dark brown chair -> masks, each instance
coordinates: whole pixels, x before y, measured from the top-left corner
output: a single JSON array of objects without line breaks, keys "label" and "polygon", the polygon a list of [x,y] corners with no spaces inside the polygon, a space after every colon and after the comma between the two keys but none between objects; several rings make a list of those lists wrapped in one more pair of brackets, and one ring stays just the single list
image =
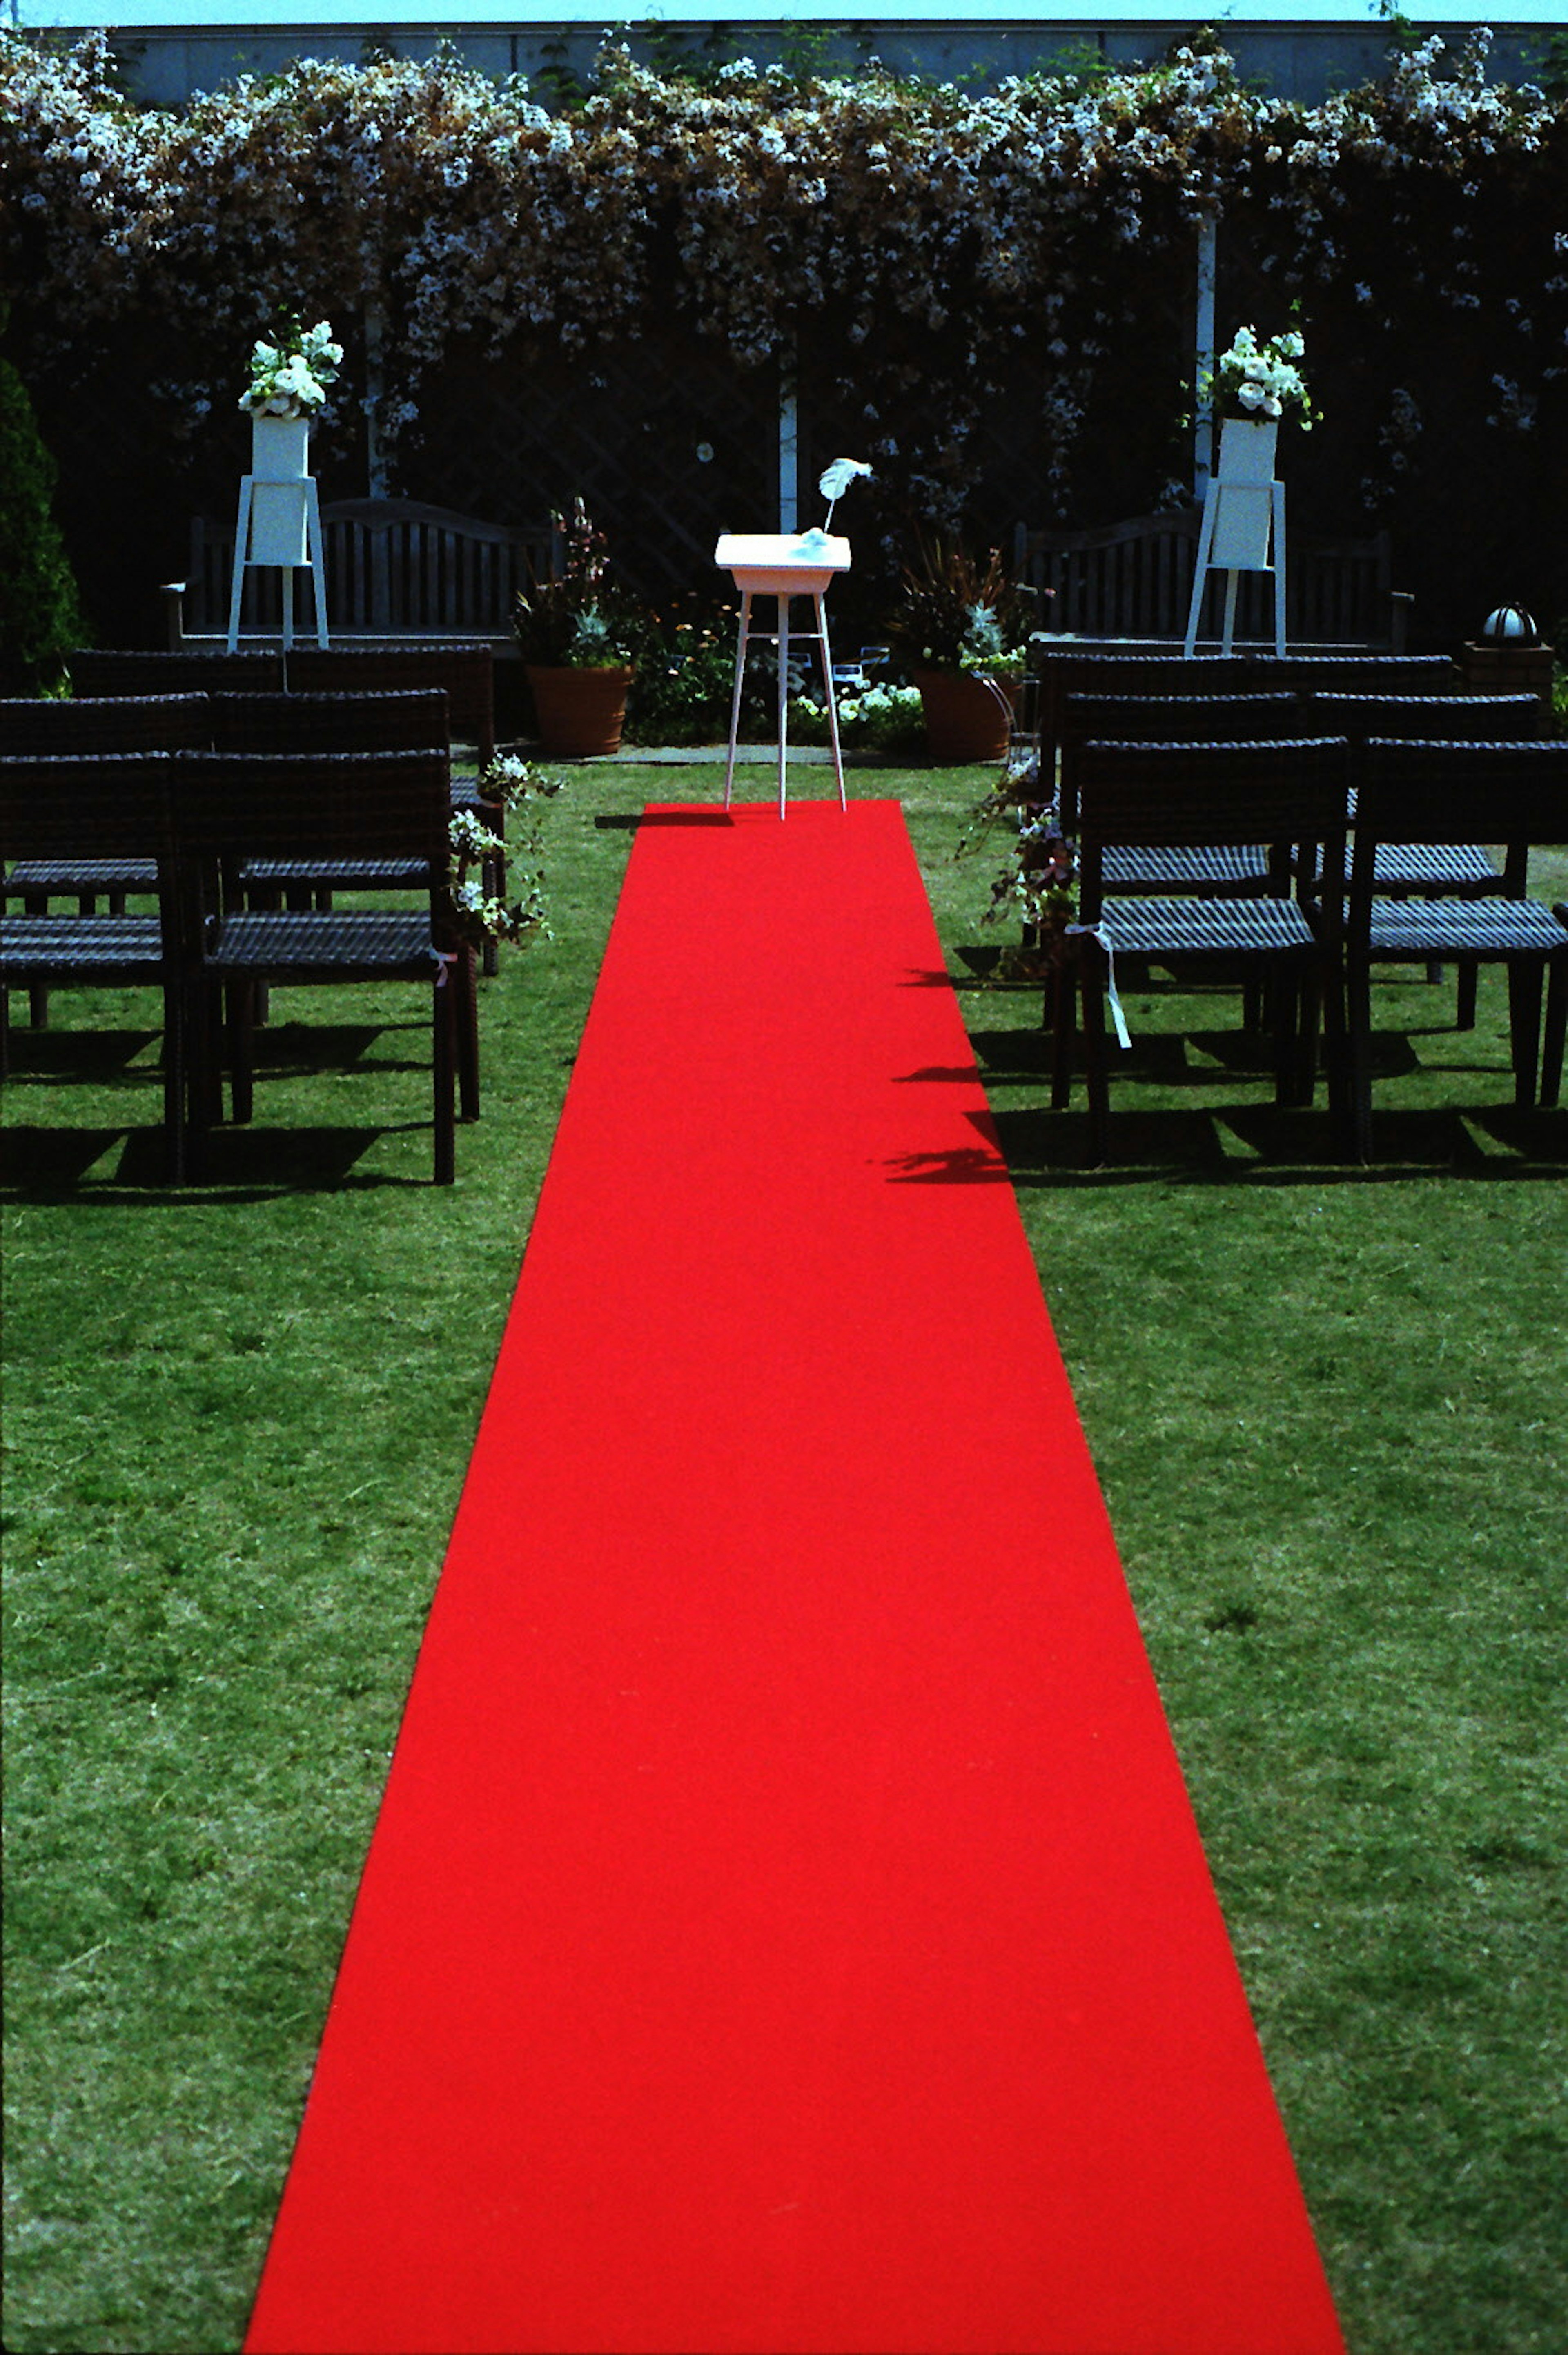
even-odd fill
[{"label": "dark brown chair", "polygon": [[[1080,917],[1071,940],[1077,952],[1093,1159],[1103,1162],[1108,1145],[1109,1088],[1104,1016],[1108,995],[1115,1010],[1115,958],[1254,976],[1264,984],[1275,1030],[1275,1099],[1284,1105],[1311,1101],[1318,1005],[1329,1009],[1331,1094],[1342,1100],[1344,1068],[1339,1035],[1339,895],[1328,892],[1312,913],[1302,903],[1303,845],[1317,845],[1312,869],[1343,873],[1349,791],[1348,748],[1342,739],[1228,744],[1087,742],[1078,751]],[[1267,857],[1268,890],[1255,896],[1110,897],[1104,890],[1108,855],[1129,846],[1171,848],[1205,846],[1217,840],[1257,846]],[[1067,1103],[1071,1077],[1071,989],[1061,988],[1050,1007],[1056,1030],[1052,1105]]]},{"label": "dark brown chair", "polygon": [[[1551,907],[1528,896],[1530,847],[1568,841],[1568,742],[1561,741],[1479,743],[1371,739],[1356,762],[1357,813],[1344,932],[1352,1144],[1359,1158],[1370,1159],[1371,1145],[1371,1056],[1372,968],[1391,964],[1498,963],[1507,969],[1515,1104],[1528,1110],[1536,1101],[1543,977],[1551,974],[1553,1008],[1561,1006],[1562,971],[1568,959],[1568,929]],[[1462,846],[1474,834],[1478,819],[1505,850],[1499,890],[1481,898],[1387,897],[1379,884],[1379,853],[1412,843]],[[1547,1087],[1556,1095],[1549,1037]]]},{"label": "dark brown chair", "polygon": [[[0,911],[0,1004],[15,986],[38,991],[67,987],[156,988],[162,993],[164,1014],[164,1128],[167,1175],[176,1181],[185,1174],[183,949],[176,878],[171,784],[175,755],[130,753],[48,758],[0,757],[0,858],[42,868],[77,857],[101,867],[124,862],[151,876],[154,911],[115,915],[29,909],[18,916]],[[0,1019],[0,1069],[7,1068],[8,1023]]]},{"label": "dark brown chair", "polygon": [[[475,767],[472,777],[453,772],[452,808],[477,816],[498,840],[505,837],[505,810],[482,797],[478,784],[496,751],[493,649],[488,643],[423,644],[402,647],[321,649],[295,647],[288,656],[287,683],[291,692],[313,694],[390,694],[423,688],[445,693],[453,750],[471,749]],[[485,863],[485,889],[498,900],[505,897],[505,853]],[[494,943],[486,943],[484,954],[485,972],[494,974],[497,963]]]},{"label": "dark brown chair", "polygon": [[[448,905],[445,879],[450,813],[449,762],[444,751],[187,755],[176,762],[177,821],[183,864],[189,878],[196,1021],[192,1155],[217,1111],[219,1007],[228,1004],[233,1118],[245,1123],[252,1112],[252,991],[243,984],[291,986],[406,981],[429,989],[432,1018],[435,1180],[447,1185],[454,1177],[453,1095],[466,956]],[[259,911],[237,906],[233,878],[256,858],[420,862],[430,879],[422,907],[404,911]]]},{"label": "dark brown chair", "polygon": [[[1292,693],[1108,695],[1071,693],[1062,701],[1061,715],[1061,815],[1064,832],[1071,839],[1077,826],[1077,753],[1086,741],[1241,742],[1285,739],[1300,734],[1299,703]],[[1105,887],[1116,892],[1260,891],[1268,888],[1267,858],[1255,845],[1162,846],[1119,846],[1106,856]]]},{"label": "dark brown chair", "polygon": [[[48,758],[197,748],[207,742],[208,702],[205,696],[189,692],[123,698],[20,698],[0,700],[0,755],[32,755]],[[156,890],[157,870],[151,858],[18,858],[6,874],[2,887],[6,897],[22,900],[27,912],[42,916],[56,899],[74,900],[79,915],[91,916],[102,898],[112,917],[124,915],[127,895]],[[39,983],[30,992],[32,1026],[48,1026],[48,988]]]},{"label": "dark brown chair", "polygon": [[[1545,732],[1545,714],[1534,695],[1406,695],[1332,692],[1307,696],[1305,720],[1347,737],[1354,753],[1371,738],[1483,741],[1536,739]],[[1494,860],[1483,842],[1383,844],[1377,852],[1377,890],[1390,896],[1488,896],[1503,889]],[[1473,961],[1463,961],[1458,967],[1456,1026],[1463,1031],[1475,1028],[1477,970]],[[1354,783],[1351,794],[1351,823],[1357,815]],[[1431,978],[1441,978],[1441,967],[1433,965]]]}]

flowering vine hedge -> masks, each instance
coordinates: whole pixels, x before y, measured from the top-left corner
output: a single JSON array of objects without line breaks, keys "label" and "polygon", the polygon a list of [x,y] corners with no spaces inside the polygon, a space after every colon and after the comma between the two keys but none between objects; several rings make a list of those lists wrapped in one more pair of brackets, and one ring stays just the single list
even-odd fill
[{"label": "flowering vine hedge", "polygon": [[496,85],[452,60],[299,64],[196,99],[181,112],[138,111],[118,93],[100,36],[66,50],[0,35],[0,261],[17,294],[12,345],[34,385],[66,387],[101,369],[120,336],[155,357],[142,390],[187,438],[234,404],[245,353],[283,314],[330,318],[348,346],[337,425],[347,434],[373,409],[380,444],[417,467],[421,405],[452,354],[596,353],[674,328],[727,344],[738,369],[799,368],[909,513],[949,526],[961,521],[988,411],[1028,401],[1033,520],[1099,520],[1185,495],[1195,221],[1211,201],[1221,215],[1221,338],[1243,318],[1268,333],[1296,304],[1326,422],[1312,461],[1360,517],[1389,515],[1430,465],[1452,466],[1454,416],[1472,450],[1568,441],[1568,110],[1536,89],[1489,84],[1483,36],[1453,59],[1434,39],[1394,64],[1387,80],[1307,108],[1243,90],[1223,51],[1203,36],[1152,69],[1010,80],[990,94],[903,81],[874,67],[849,80],[733,63],[700,74],[655,72],[607,44],[592,91],[565,115],[546,112],[517,80]]}]

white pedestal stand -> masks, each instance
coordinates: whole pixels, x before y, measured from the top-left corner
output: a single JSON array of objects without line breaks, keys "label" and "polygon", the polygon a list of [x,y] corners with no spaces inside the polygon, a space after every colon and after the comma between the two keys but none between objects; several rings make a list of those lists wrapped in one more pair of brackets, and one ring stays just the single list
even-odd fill
[{"label": "white pedestal stand", "polygon": [[314,581],[317,645],[328,647],[324,548],[316,485],[308,470],[308,420],[257,416],[252,419],[252,471],[241,477],[236,531],[228,642],[229,652],[237,650],[245,570],[251,567],[272,566],[283,572],[283,645],[286,652],[293,643],[294,570],[309,567]]},{"label": "white pedestal stand", "polygon": [[[752,638],[776,643],[778,650],[778,798],[781,821],[786,811],[787,710],[791,599],[811,597],[816,627],[796,631],[795,635],[821,645],[833,762],[841,808],[848,808],[824,597],[832,575],[850,569],[849,542],[817,531],[805,535],[722,535],[716,549],[715,563],[731,572],[741,599],[723,806],[731,807],[747,648]],[[769,633],[750,626],[753,596],[772,596],[777,601],[777,628]]]},{"label": "white pedestal stand", "polygon": [[1285,655],[1284,586],[1285,568],[1285,492],[1283,483],[1273,477],[1275,426],[1227,419],[1222,424],[1220,473],[1207,482],[1184,654],[1190,657],[1195,652],[1200,611],[1211,570],[1224,570],[1227,576],[1221,652],[1232,653],[1240,572],[1255,570],[1271,576],[1276,655]]}]

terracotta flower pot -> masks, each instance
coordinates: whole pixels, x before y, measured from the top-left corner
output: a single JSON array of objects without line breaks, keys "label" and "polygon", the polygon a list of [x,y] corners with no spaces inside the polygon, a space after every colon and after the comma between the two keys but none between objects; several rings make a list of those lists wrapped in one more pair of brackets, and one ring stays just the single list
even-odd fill
[{"label": "terracotta flower pot", "polygon": [[547,758],[590,758],[609,756],[620,749],[628,689],[633,675],[632,666],[601,667],[543,666],[528,665],[526,672],[534,698],[543,752]]},{"label": "terracotta flower pot", "polygon": [[[916,671],[913,681],[921,692],[929,753],[938,766],[999,762],[1007,756],[1010,734],[1010,698],[1004,702],[981,678],[964,673]],[[1001,682],[1004,698],[1008,693],[1007,682]]]}]

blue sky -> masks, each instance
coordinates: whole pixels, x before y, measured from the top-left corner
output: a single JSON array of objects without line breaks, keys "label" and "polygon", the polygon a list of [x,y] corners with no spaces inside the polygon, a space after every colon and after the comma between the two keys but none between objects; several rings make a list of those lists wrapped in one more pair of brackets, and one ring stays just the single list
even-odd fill
[{"label": "blue sky", "polygon": [[[1075,24],[1155,21],[1178,23],[1334,21],[1362,25],[1377,20],[1371,0],[1238,0],[1230,7],[1185,9],[1168,0],[1111,0],[1108,5],[1054,11],[997,0],[959,0],[901,10],[812,7],[807,0],[662,0],[652,8],[633,0],[549,0],[549,5],[485,7],[484,1],[406,7],[379,5],[377,0],[240,0],[229,8],[198,8],[176,0],[0,0],[0,19],[72,29],[105,26],[373,24],[412,27],[575,21],[603,26],[650,16],[695,22],[851,21],[896,15],[905,21],[1070,22]],[[1406,12],[1417,27],[1478,24],[1568,27],[1568,0],[1505,0],[1494,12],[1467,0],[1411,0]]]}]

